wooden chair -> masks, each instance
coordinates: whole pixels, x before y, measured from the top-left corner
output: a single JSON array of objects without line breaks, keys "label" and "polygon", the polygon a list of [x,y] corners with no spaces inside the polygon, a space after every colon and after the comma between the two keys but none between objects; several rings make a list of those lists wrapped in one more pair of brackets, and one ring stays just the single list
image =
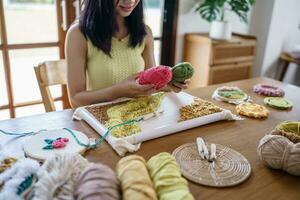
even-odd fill
[{"label": "wooden chair", "polygon": [[66,87],[67,79],[67,72],[66,61],[64,60],[60,60],[58,61],[50,61],[44,62],[35,67],[34,68],[36,76],[40,90],[43,102],[46,112],[49,112],[57,110],[56,109],[54,104],[54,100],[50,92],[49,86],[58,85],[62,85],[63,87],[63,94],[62,98],[64,106],[64,108],[70,108]]}]

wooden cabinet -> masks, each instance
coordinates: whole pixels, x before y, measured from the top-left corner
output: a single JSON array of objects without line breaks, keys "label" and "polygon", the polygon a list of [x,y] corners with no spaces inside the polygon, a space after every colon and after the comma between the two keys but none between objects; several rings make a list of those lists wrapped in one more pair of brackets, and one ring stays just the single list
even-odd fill
[{"label": "wooden cabinet", "polygon": [[190,33],[185,35],[184,44],[184,61],[190,62],[194,66],[195,72],[191,82],[191,87],[200,87],[212,84],[223,83],[231,81],[250,78],[251,70],[255,60],[256,38],[252,36],[241,35],[235,33],[230,41],[219,41],[210,39],[207,34]]}]

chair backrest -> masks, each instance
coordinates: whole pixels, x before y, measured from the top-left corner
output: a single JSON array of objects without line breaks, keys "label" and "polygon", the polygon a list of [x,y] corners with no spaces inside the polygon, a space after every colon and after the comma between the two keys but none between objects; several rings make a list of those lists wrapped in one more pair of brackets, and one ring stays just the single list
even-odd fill
[{"label": "chair backrest", "polygon": [[44,62],[35,67],[34,68],[41,94],[45,108],[46,112],[49,112],[57,110],[56,109],[54,104],[54,100],[50,92],[49,86],[58,85],[66,85],[67,81],[67,72],[66,61],[64,60],[59,60],[57,61],[50,61]]}]

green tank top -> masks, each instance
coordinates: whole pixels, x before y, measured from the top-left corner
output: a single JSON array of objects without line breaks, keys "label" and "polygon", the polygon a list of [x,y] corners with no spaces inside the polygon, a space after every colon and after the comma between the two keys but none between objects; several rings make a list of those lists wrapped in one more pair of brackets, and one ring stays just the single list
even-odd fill
[{"label": "green tank top", "polygon": [[129,35],[121,40],[114,37],[112,39],[111,57],[107,56],[103,51],[98,49],[88,40],[87,64],[87,90],[93,90],[102,89],[113,85],[125,79],[129,76],[133,74],[144,70],[145,66],[144,60],[142,56],[144,49],[145,44],[139,45],[134,48],[128,46],[129,42]]}]

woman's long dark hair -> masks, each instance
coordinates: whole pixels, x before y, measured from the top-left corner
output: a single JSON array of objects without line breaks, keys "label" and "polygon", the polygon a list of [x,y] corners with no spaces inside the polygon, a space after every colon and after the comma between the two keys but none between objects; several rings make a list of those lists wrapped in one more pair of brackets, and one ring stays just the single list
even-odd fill
[{"label": "woman's long dark hair", "polygon": [[[85,0],[83,4],[84,7],[79,19],[79,27],[84,36],[91,41],[93,45],[104,52],[105,54],[110,55],[111,49],[111,44],[112,38],[114,34],[118,29],[116,20],[115,7],[114,0]],[[129,42],[129,47],[136,47],[137,45],[141,45],[143,41],[146,34],[146,29],[143,17],[143,4],[142,0],[141,0],[129,16],[125,18],[125,21],[130,35]]]}]

